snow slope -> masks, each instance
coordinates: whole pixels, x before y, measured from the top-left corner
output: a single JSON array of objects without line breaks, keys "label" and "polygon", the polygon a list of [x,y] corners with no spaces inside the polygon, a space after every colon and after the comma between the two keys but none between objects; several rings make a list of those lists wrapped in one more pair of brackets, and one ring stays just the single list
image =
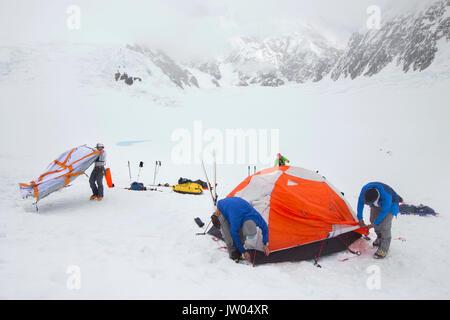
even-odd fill
[{"label": "snow slope", "polygon": [[[113,298],[131,299],[450,299],[450,278],[447,271],[450,262],[448,229],[450,225],[447,195],[450,185],[448,138],[450,134],[448,51],[439,52],[435,64],[421,73],[403,74],[388,68],[375,77],[284,86],[277,88],[255,87],[218,88],[181,90],[165,84],[170,81],[161,74],[148,74],[146,81],[130,87],[113,81],[112,74],[120,61],[142,63],[130,56],[119,57],[110,47],[66,45],[47,45],[1,49],[0,98],[0,298],[55,299]],[[318,170],[343,192],[355,209],[360,187],[369,181],[378,180],[390,184],[410,203],[425,203],[441,213],[438,217],[399,216],[393,223],[393,237],[407,240],[392,240],[390,256],[383,261],[373,260],[371,244],[362,239],[353,245],[364,253],[343,263],[338,260],[352,256],[345,252],[321,258],[322,268],[314,267],[310,261],[265,265],[254,268],[232,262],[218,247],[222,246],[206,236],[195,236],[201,230],[193,223],[196,216],[207,222],[212,210],[210,195],[192,196],[166,192],[133,192],[122,189],[129,185],[127,161],[131,161],[135,181],[138,161],[145,161],[140,177],[146,183],[152,183],[155,159],[163,162],[156,181],[175,183],[179,177],[203,178],[200,165],[194,162],[194,150],[191,163],[175,164],[171,155],[176,142],[171,139],[175,129],[185,129],[194,136],[194,122],[199,120],[205,129],[216,129],[223,133],[228,129],[280,129],[280,151],[290,159],[292,165]],[[105,199],[101,203],[88,201],[90,193],[87,177],[81,176],[69,187],[42,200],[36,215],[31,199],[21,200],[17,183],[28,181],[42,171],[50,161],[68,148],[86,143],[92,146],[99,141],[104,142],[116,189],[106,189]],[[223,197],[247,176],[247,164],[218,164],[219,194]],[[72,275],[67,272],[74,264],[81,271],[81,289],[69,291],[67,283]],[[379,268],[381,288],[372,290],[367,286],[374,265]],[[258,170],[272,163],[257,163]]]}]

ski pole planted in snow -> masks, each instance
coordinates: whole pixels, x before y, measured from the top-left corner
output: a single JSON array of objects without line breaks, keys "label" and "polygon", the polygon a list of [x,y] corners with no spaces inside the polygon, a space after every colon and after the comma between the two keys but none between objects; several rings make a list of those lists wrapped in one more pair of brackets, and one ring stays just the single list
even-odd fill
[{"label": "ski pole planted in snow", "polygon": [[213,154],[214,160],[214,205],[217,206],[217,201],[218,197],[217,192],[217,178],[216,174],[217,170],[216,169],[216,154],[214,150]]},{"label": "ski pole planted in snow", "polygon": [[204,163],[203,159],[202,157],[201,162],[202,168],[206,178],[208,186],[208,188],[210,192],[214,207],[216,207],[217,201],[217,195],[216,193],[216,198],[213,193],[212,186],[208,177]]},{"label": "ski pole planted in snow", "polygon": [[155,185],[157,170],[157,168],[161,166],[161,161],[156,161],[155,163],[155,167],[154,176],[153,185]]}]

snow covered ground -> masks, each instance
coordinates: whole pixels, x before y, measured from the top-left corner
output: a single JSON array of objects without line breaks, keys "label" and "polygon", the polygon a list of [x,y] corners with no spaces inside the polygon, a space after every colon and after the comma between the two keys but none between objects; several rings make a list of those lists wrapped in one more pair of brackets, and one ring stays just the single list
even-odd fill
[{"label": "snow covered ground", "polygon": [[[115,298],[128,299],[450,299],[450,277],[447,272],[450,261],[448,191],[450,187],[450,152],[448,148],[450,109],[448,48],[438,54],[435,64],[421,73],[403,74],[391,67],[375,77],[334,82],[327,80],[312,84],[292,85],[277,88],[247,87],[195,89],[181,90],[163,82],[163,76],[153,73],[146,80],[131,87],[112,81],[117,63],[135,61],[128,53],[118,54],[115,48],[91,46],[57,45],[0,49],[0,298],[51,299]],[[279,129],[281,153],[291,160],[292,165],[318,170],[344,193],[354,208],[361,186],[375,180],[391,184],[408,203],[429,205],[441,214],[437,217],[399,216],[393,223],[393,239],[389,257],[381,261],[372,259],[374,249],[363,239],[353,244],[364,254],[343,262],[338,261],[353,255],[345,252],[321,258],[322,269],[316,267],[309,261],[253,267],[232,262],[210,237],[194,235],[201,231],[193,221],[196,216],[207,222],[213,210],[209,195],[194,196],[165,192],[134,192],[123,189],[130,184],[127,161],[131,161],[133,180],[137,177],[139,160],[145,163],[139,179],[148,184],[152,182],[155,159],[163,161],[156,182],[175,184],[179,177],[204,179],[193,149],[190,163],[175,164],[171,153],[178,142],[172,140],[173,133],[183,128],[195,138],[195,121],[200,121],[204,130],[216,129],[225,135],[227,129]],[[18,182],[27,182],[39,175],[50,161],[69,148],[83,144],[94,145],[99,141],[104,143],[116,188],[108,189],[103,202],[87,201],[91,193],[86,176],[80,177],[69,187],[42,200],[37,215],[30,199],[21,200],[18,188]],[[223,197],[247,176],[247,163],[218,164],[219,196]],[[74,270],[79,271],[80,289],[70,290]],[[258,162],[258,170],[272,164]],[[377,274],[381,285],[373,287]]]}]

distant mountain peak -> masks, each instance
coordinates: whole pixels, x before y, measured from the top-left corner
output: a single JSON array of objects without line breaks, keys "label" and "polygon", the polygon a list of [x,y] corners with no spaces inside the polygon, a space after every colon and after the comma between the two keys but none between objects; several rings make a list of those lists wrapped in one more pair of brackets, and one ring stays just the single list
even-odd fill
[{"label": "distant mountain peak", "polygon": [[147,56],[168,76],[171,81],[181,88],[192,86],[201,86],[192,72],[196,70],[206,77],[216,86],[231,85],[246,86],[250,85],[279,86],[291,82],[299,83],[319,81],[326,77],[336,80],[348,77],[352,79],[361,76],[373,76],[393,62],[404,72],[424,70],[431,65],[438,50],[438,43],[441,39],[450,40],[450,16],[449,12],[450,0],[441,0],[419,6],[422,10],[410,11],[392,16],[383,21],[380,29],[374,29],[352,33],[344,49],[338,47],[314,27],[307,24],[292,33],[266,37],[258,36],[246,36],[236,37],[229,40],[230,50],[215,59],[202,60],[198,58],[195,62],[181,63],[175,61],[161,51],[156,51],[136,45],[128,47]]}]

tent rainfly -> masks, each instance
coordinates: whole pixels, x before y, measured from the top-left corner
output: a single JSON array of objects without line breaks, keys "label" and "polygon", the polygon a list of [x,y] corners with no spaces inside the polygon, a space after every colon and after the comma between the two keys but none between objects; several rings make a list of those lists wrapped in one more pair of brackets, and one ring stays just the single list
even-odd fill
[{"label": "tent rainfly", "polygon": [[20,183],[20,190],[22,198],[26,198],[30,196],[34,197],[36,199],[36,203],[50,194],[66,186],[91,166],[96,160],[101,152],[85,145],[73,148],[63,153],[55,160],[51,162],[43,174],[42,174],[37,178],[28,183]]},{"label": "tent rainfly", "polygon": [[[258,240],[254,258],[254,264],[276,262],[306,260],[315,258],[317,263],[318,257],[347,249],[351,251],[348,246],[363,235],[368,235],[367,229],[359,227],[355,213],[340,191],[329,182],[326,178],[315,172],[303,168],[288,166],[277,167],[265,169],[248,177],[237,186],[227,197],[241,197],[251,204],[261,215],[268,225],[269,233],[270,255],[264,256],[261,231],[258,227]],[[213,226],[207,233],[220,238],[220,232]]]}]

